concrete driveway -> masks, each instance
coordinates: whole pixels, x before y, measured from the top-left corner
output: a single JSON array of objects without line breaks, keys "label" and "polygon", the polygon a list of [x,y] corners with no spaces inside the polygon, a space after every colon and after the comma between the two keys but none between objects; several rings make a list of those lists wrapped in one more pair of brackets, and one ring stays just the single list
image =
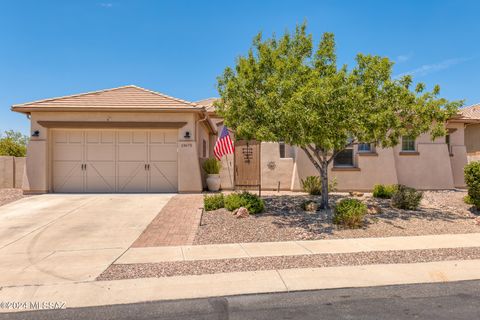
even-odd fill
[{"label": "concrete driveway", "polygon": [[173,195],[169,194],[135,195],[114,195],[110,194],[92,195],[70,195],[52,194],[31,197],[0,207],[0,286],[7,286],[45,284],[91,280],[95,278],[124,252],[137,238]]}]

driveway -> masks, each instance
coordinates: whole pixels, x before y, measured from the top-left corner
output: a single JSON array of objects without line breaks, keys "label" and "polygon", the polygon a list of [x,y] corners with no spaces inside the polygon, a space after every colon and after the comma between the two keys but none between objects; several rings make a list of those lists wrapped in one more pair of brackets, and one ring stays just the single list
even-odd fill
[{"label": "driveway", "polygon": [[93,280],[125,251],[135,241],[150,222],[173,196],[169,194],[115,195],[110,194],[90,195],[70,195],[52,194],[29,197],[0,207],[0,285],[5,286],[31,285]]}]

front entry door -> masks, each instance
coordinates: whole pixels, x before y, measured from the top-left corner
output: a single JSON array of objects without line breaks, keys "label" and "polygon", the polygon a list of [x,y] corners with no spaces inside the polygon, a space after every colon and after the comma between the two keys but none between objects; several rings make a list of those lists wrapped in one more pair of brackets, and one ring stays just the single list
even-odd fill
[{"label": "front entry door", "polygon": [[261,181],[260,172],[260,142],[251,140],[250,141],[244,140],[239,140],[235,142],[235,188],[248,189],[254,188],[260,190]]}]

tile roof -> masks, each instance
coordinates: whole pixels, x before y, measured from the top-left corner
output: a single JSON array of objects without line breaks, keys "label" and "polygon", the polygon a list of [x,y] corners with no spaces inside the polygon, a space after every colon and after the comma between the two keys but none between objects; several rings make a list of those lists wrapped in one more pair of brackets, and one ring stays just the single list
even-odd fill
[{"label": "tile roof", "polygon": [[476,120],[480,120],[480,103],[477,104],[459,109],[459,112],[462,118],[465,119]]},{"label": "tile roof", "polygon": [[194,102],[198,105],[205,107],[208,112],[215,112],[215,106],[212,104],[220,98],[212,97],[210,98],[208,98]]},{"label": "tile roof", "polygon": [[12,110],[19,111],[33,110],[37,108],[47,109],[50,108],[75,109],[79,108],[106,109],[195,109],[202,110],[203,107],[191,102],[169,96],[133,85],[127,85],[127,86],[61,97],[40,100],[16,105],[12,106]]}]

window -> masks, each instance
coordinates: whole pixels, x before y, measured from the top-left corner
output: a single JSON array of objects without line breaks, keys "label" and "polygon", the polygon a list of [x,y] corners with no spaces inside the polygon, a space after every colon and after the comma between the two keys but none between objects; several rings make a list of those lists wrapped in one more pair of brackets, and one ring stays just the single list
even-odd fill
[{"label": "window", "polygon": [[205,139],[203,139],[202,144],[202,157],[205,158],[207,157],[207,144]]},{"label": "window", "polygon": [[353,148],[350,147],[340,152],[335,156],[334,161],[334,166],[339,167],[352,167],[354,166],[353,155]]},{"label": "window", "polygon": [[372,152],[371,144],[369,143],[362,143],[358,144],[358,152]]},{"label": "window", "polygon": [[415,139],[412,137],[407,136],[403,136],[402,139],[402,151],[406,151],[407,152],[411,151],[415,151]]},{"label": "window", "polygon": [[279,144],[279,148],[280,158],[286,158],[285,143],[282,141],[280,141]]}]

